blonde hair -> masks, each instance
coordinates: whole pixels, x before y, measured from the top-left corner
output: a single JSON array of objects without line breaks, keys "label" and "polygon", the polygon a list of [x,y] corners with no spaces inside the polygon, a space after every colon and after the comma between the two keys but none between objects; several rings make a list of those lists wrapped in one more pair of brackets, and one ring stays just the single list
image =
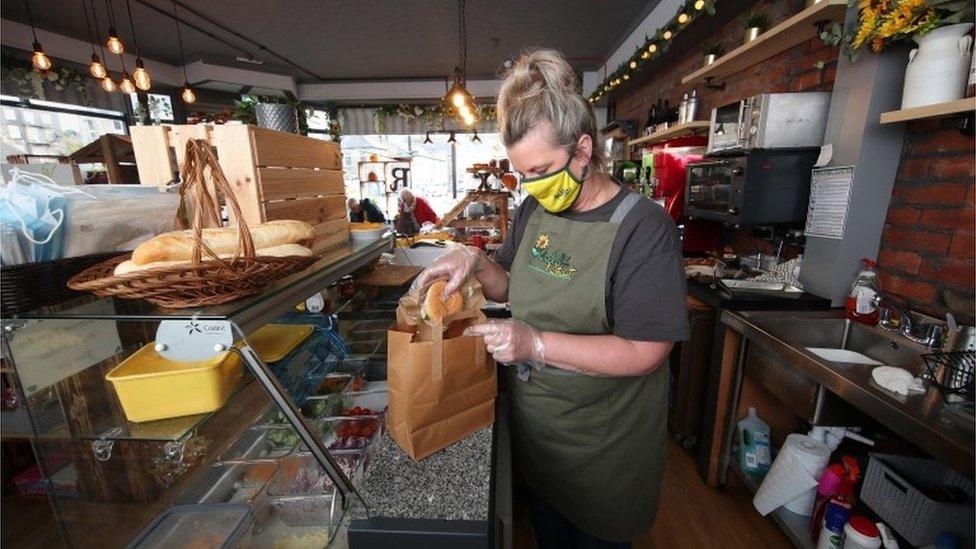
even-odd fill
[{"label": "blonde hair", "polygon": [[575,72],[561,53],[551,49],[538,49],[523,52],[503,75],[498,100],[498,120],[503,144],[507,147],[516,144],[543,121],[552,127],[552,140],[555,145],[572,150],[581,135],[589,135],[594,143],[590,163],[591,170],[603,172],[605,168],[605,154],[598,141],[598,130],[595,115],[591,105],[583,98]]}]

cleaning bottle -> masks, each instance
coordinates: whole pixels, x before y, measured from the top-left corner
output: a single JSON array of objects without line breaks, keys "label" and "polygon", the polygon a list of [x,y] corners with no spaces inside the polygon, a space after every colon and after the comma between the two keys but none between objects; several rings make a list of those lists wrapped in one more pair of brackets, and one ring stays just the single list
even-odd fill
[{"label": "cleaning bottle", "polygon": [[755,474],[762,474],[769,470],[771,462],[770,439],[770,427],[758,417],[754,407],[749,407],[747,417],[740,420],[737,425],[739,447],[738,452],[739,466],[745,472]]},{"label": "cleaning bottle", "polygon": [[877,322],[879,315],[874,300],[878,292],[877,275],[875,268],[876,264],[872,259],[862,258],[864,267],[853,282],[848,296],[845,301],[846,317],[851,320],[874,326]]}]

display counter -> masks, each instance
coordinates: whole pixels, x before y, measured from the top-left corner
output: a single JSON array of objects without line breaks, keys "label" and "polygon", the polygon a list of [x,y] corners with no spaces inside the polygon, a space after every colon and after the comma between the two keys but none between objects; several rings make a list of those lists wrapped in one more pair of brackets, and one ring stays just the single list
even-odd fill
[{"label": "display counter", "polygon": [[[392,250],[390,238],[331,251],[308,270],[281,280],[260,295],[219,306],[188,310],[162,309],[145,302],[92,297],[4,321],[3,351],[23,397],[18,409],[31,419],[19,436],[32,440],[44,477],[36,489],[49,497],[65,545],[109,547],[158,543],[183,546],[306,547],[337,546],[366,547],[344,531],[354,518],[367,524],[389,519],[476,522],[484,547],[495,519],[494,497],[496,430],[487,428],[416,465],[401,453],[385,431],[386,328],[393,322],[395,302],[363,306],[363,292],[344,293],[334,305],[337,316],[296,311],[296,305]],[[179,349],[198,347],[210,330],[230,330],[235,348],[174,369],[154,366],[173,352],[160,342],[177,340]],[[410,537],[410,527],[400,529],[405,540]]]}]

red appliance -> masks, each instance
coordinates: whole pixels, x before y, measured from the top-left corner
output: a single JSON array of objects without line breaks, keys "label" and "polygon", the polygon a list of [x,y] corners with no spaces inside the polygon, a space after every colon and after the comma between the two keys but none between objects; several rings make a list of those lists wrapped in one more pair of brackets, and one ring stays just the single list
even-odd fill
[{"label": "red appliance", "polygon": [[650,149],[653,159],[655,184],[654,198],[659,201],[677,225],[682,226],[683,250],[687,252],[700,252],[721,249],[723,226],[718,222],[687,218],[683,213],[686,178],[686,166],[690,163],[702,160],[708,144],[708,138],[704,136],[684,136],[660,143]]}]

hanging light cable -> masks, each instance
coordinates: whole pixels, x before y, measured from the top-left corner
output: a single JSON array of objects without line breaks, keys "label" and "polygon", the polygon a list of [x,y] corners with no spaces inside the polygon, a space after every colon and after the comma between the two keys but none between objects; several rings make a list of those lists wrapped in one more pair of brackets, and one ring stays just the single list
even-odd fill
[{"label": "hanging light cable", "polygon": [[47,56],[37,38],[36,31],[32,17],[29,1],[25,0],[25,4],[29,23],[30,24],[33,36],[33,46],[32,63],[35,68],[40,71],[45,71],[51,68],[52,63],[49,57]]},{"label": "hanging light cable", "polygon": [[89,18],[89,12],[86,0],[81,0],[83,8],[89,40],[92,49],[91,62],[89,66],[89,72],[91,76],[97,79],[102,79],[107,75],[107,71],[95,49],[95,36],[92,31],[91,22]]},{"label": "hanging light cable", "polygon": [[136,54],[136,67],[132,75],[135,84],[137,88],[143,91],[148,91],[151,86],[151,78],[149,73],[145,68],[141,56],[132,16],[130,0],[126,0],[126,7],[132,36]]},{"label": "hanging light cable", "polygon": [[188,104],[193,104],[196,100],[196,96],[188,81],[183,45],[181,36],[179,16],[178,18],[176,1],[173,0],[173,14],[176,25],[180,55],[180,59],[184,74],[185,81],[184,86],[181,92],[181,97],[184,102]]},{"label": "hanging light cable", "polygon": [[124,52],[124,46],[118,35],[116,28],[116,22],[110,0],[105,0],[106,8],[108,14],[109,24],[108,32],[109,34],[106,45],[111,54],[120,55]]},{"label": "hanging light cable", "polygon": [[[115,91],[117,87],[107,70],[107,67],[103,66],[105,69],[105,76],[100,79],[100,85],[103,90],[110,93]],[[97,11],[95,7],[95,0],[92,0],[91,5],[91,10],[92,20],[94,27],[94,31],[95,41],[98,41],[98,37],[100,34]],[[105,56],[103,47],[99,41],[99,52],[104,59],[108,62],[108,58]]]},{"label": "hanging light cable", "polygon": [[472,96],[466,88],[466,52],[467,48],[466,33],[465,0],[458,0],[458,35],[459,39],[458,64],[455,68],[453,84],[448,90],[443,99],[445,105],[455,113],[458,119],[467,125],[472,125],[477,121],[476,110]]}]

